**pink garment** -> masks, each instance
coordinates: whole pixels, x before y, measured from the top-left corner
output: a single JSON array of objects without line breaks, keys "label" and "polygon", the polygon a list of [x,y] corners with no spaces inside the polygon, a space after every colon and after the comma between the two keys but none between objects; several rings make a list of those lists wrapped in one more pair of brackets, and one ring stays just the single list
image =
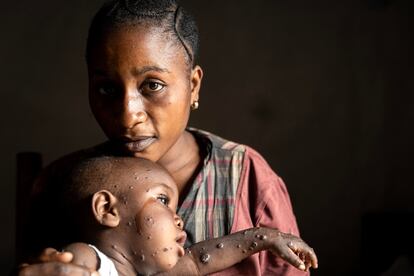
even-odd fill
[{"label": "pink garment", "polygon": [[[299,236],[299,232],[293,212],[288,192],[282,179],[275,174],[261,155],[254,150],[246,146],[246,150],[243,167],[242,175],[238,186],[234,219],[231,231],[233,233],[244,229],[258,226],[262,226],[276,228],[283,232],[291,233]],[[309,275],[309,272],[303,272],[288,264],[281,259],[273,256],[270,252],[265,251],[261,251],[238,264],[221,272],[212,274],[216,276],[233,275],[266,275],[289,276],[304,276]]]},{"label": "pink garment", "polygon": [[[246,146],[232,143],[210,134],[207,138],[211,141],[212,151],[219,156],[214,160],[236,160],[236,164],[223,162],[218,165],[213,162],[212,169],[222,172],[217,180],[221,184],[222,178],[240,176],[235,193],[231,192],[229,196],[234,196],[234,214],[230,220],[224,220],[224,225],[230,224],[223,235],[258,226],[264,226],[278,229],[284,232],[290,232],[295,235],[299,234],[289,197],[285,184],[272,170],[260,154]],[[36,214],[43,214],[43,216],[33,215],[25,234],[26,242],[29,253],[36,252],[48,246],[59,248],[68,243],[79,240],[76,236],[72,228],[68,227],[68,220],[63,218],[60,210],[65,210],[60,205],[61,201],[59,196],[61,185],[57,185],[65,174],[66,169],[70,168],[69,164],[85,158],[112,154],[106,143],[93,148],[72,154],[51,165],[42,175],[33,192],[38,195],[32,205],[31,213]],[[270,252],[263,251],[246,259],[240,263],[215,275],[265,275],[288,276],[305,276],[309,274],[298,270],[280,259],[273,256]],[[237,154],[243,154],[243,157],[234,156],[237,147]],[[238,160],[243,160],[241,167],[237,165]],[[229,170],[229,164],[232,164],[235,171]],[[34,253],[35,257],[39,253]]]}]

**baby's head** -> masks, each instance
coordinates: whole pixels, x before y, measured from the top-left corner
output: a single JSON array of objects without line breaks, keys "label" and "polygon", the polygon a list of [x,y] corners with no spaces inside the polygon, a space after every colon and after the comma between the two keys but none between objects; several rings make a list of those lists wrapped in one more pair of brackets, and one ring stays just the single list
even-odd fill
[{"label": "baby's head", "polygon": [[[138,274],[152,274],[172,268],[184,253],[183,245],[186,238],[181,218],[175,213],[178,201],[178,191],[174,181],[167,171],[160,166],[145,159],[129,157],[99,157],[91,159],[84,160],[76,165],[69,176],[66,197],[75,210],[76,215],[84,217],[83,229],[86,233],[84,242],[93,243],[105,253],[114,258],[122,258],[132,264]],[[82,206],[87,209],[79,210]],[[81,205],[73,206],[77,202]]]}]

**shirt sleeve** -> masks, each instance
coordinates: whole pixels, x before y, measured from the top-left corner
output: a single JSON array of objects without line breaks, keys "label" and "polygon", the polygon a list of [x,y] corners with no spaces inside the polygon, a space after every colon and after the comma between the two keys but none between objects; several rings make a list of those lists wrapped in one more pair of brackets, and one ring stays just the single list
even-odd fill
[{"label": "shirt sleeve", "polygon": [[[273,228],[276,228],[283,232],[290,233],[299,237],[299,232],[286,187],[282,179],[277,177],[273,183],[262,196],[264,204],[263,208],[256,211],[257,220],[255,226],[261,226]],[[301,271],[290,265],[280,258],[276,257],[267,251],[261,251],[259,254],[260,267],[263,275],[275,275],[300,276],[309,275],[309,273]]]},{"label": "shirt sleeve", "polygon": [[[289,196],[286,186],[282,179],[273,171],[261,155],[251,148],[246,147],[246,154],[243,162],[243,166],[241,178],[238,188],[236,199],[236,205],[233,225],[231,231],[233,233],[248,228],[260,226],[279,229],[280,231],[290,233],[299,236],[299,232]],[[261,252],[251,256],[233,267],[222,272],[218,275],[267,275],[290,276],[307,276],[310,272],[304,272],[299,270],[267,251],[261,251]]]}]

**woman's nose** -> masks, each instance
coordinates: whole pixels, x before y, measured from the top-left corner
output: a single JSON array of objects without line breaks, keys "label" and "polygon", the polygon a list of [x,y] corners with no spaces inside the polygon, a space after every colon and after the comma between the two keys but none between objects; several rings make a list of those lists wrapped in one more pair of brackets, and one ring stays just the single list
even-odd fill
[{"label": "woman's nose", "polygon": [[174,217],[174,218],[176,226],[180,229],[183,230],[184,228],[184,223],[180,216],[179,217],[176,213]]},{"label": "woman's nose", "polygon": [[148,117],[142,97],[136,93],[127,92],[122,103],[122,112],[121,119],[122,123],[125,128],[130,129],[136,125],[142,123],[146,121]]}]

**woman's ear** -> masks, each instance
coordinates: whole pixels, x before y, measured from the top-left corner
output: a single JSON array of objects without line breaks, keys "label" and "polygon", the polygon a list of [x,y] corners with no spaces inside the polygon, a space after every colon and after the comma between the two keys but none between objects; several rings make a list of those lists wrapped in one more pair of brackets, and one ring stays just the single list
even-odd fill
[{"label": "woman's ear", "polygon": [[104,225],[110,227],[117,227],[120,222],[120,216],[118,208],[116,207],[117,199],[112,193],[106,190],[100,190],[93,195],[92,202],[92,210],[96,220],[99,224]]},{"label": "woman's ear", "polygon": [[199,91],[200,89],[203,76],[203,72],[202,68],[198,65],[195,65],[191,72],[191,97],[191,103],[192,105],[195,101],[199,101]]}]

